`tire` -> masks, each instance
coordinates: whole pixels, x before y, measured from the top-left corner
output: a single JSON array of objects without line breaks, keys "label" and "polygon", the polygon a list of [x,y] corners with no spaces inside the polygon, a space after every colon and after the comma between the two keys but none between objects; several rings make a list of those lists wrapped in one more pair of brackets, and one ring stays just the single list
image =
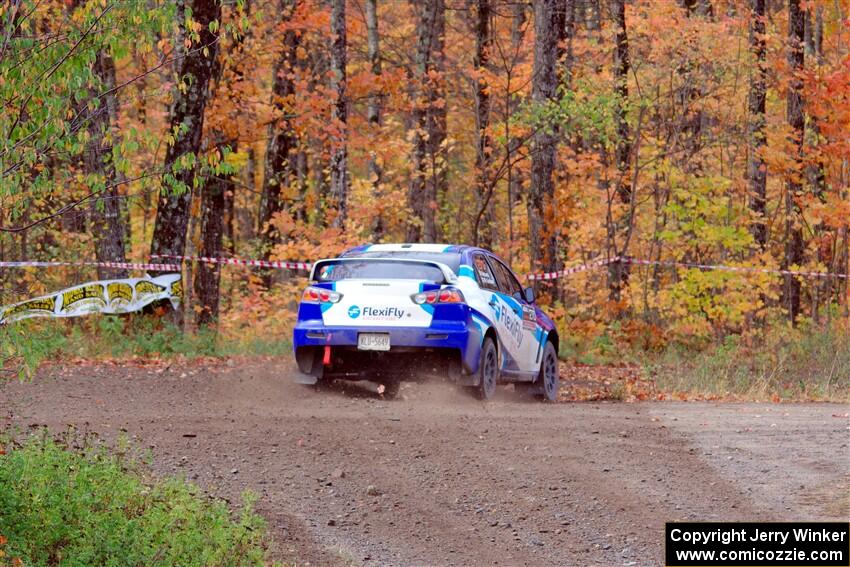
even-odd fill
[{"label": "tire", "polygon": [[559,370],[557,353],[552,343],[547,340],[544,350],[540,369],[536,383],[539,387],[544,400],[551,402],[557,401],[560,383],[559,382]]},{"label": "tire", "polygon": [[482,345],[478,371],[479,383],[474,389],[475,396],[482,400],[488,400],[492,398],[495,393],[499,377],[499,368],[498,353],[495,344],[491,338],[486,337]]}]

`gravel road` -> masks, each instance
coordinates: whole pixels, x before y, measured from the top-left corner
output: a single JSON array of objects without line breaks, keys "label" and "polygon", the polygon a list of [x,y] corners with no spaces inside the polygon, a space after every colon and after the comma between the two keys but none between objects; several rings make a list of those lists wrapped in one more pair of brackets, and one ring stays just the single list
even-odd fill
[{"label": "gravel road", "polygon": [[850,512],[850,422],[847,404],[734,404],[662,402],[621,403],[609,402],[546,404],[522,400],[506,388],[489,404],[475,401],[445,383],[405,384],[399,400],[385,401],[372,389],[350,385],[317,390],[292,383],[293,366],[286,359],[134,368],[105,365],[53,366],[42,371],[32,382],[0,384],[0,427],[21,435],[33,425],[91,430],[110,440],[124,430],[139,447],[150,447],[156,474],[181,474],[214,495],[236,503],[246,488],[259,494],[258,511],[268,519],[278,558],[302,565],[661,565],[665,520],[849,520]]}]

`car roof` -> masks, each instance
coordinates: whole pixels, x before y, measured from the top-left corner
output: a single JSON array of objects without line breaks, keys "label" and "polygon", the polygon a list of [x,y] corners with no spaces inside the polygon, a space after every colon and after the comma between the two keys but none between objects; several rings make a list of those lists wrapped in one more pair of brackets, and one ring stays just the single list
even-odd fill
[{"label": "car roof", "polygon": [[464,258],[468,258],[468,254],[479,252],[491,255],[502,260],[494,252],[478,247],[466,245],[435,243],[386,243],[384,244],[368,244],[352,248],[347,250],[339,255],[342,257],[367,253],[382,253],[415,252],[431,254],[457,254]]},{"label": "car roof", "polygon": [[346,250],[343,255],[354,253],[371,252],[402,252],[407,251],[416,252],[439,253],[461,253],[472,248],[471,246],[435,243],[387,243],[385,244],[368,244]]}]

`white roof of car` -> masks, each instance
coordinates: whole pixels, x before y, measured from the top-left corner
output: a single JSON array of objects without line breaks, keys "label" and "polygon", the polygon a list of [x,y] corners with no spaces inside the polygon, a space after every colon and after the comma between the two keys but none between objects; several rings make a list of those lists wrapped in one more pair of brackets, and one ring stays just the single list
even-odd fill
[{"label": "white roof of car", "polygon": [[407,251],[412,251],[438,253],[443,251],[452,246],[447,244],[377,244],[373,245],[370,245],[366,250],[370,252]]}]

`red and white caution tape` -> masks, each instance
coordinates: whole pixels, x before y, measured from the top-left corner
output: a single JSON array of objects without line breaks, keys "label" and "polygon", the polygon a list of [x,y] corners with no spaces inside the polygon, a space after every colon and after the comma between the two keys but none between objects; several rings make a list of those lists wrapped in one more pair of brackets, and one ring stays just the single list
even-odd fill
[{"label": "red and white caution tape", "polygon": [[646,260],[627,258],[622,261],[629,263],[643,265],[657,265],[705,270],[712,270],[736,272],[749,273],[755,273],[809,277],[830,278],[849,279],[850,275],[846,274],[825,272],[788,270],[739,266],[719,265],[692,263],[685,262],[663,261]]},{"label": "red and white caution tape", "polygon": [[50,261],[4,261],[0,263],[0,268],[50,267],[67,266],[76,266],[99,267],[126,269],[133,269],[149,271],[170,271],[174,272],[180,270],[180,266],[176,264],[109,262],[83,261],[72,262]]},{"label": "red and white caution tape", "polygon": [[615,257],[610,259],[604,259],[564,269],[559,271],[534,274],[527,275],[528,280],[550,280],[555,279],[594,268],[603,267],[618,262],[639,265],[655,265],[693,269],[724,271],[743,273],[753,273],[777,275],[787,275],[805,277],[850,279],[850,275],[837,273],[764,268],[713,264],[705,264],[685,262],[650,260]]},{"label": "red and white caution tape", "polygon": [[[795,276],[804,277],[850,279],[850,275],[839,273],[777,269],[715,264],[708,264],[615,257],[597,260],[556,271],[529,274],[525,277],[530,280],[552,280],[596,268],[604,267],[617,262],[639,265],[655,265],[693,269]],[[180,271],[181,265],[172,263],[146,263],[79,261],[74,262],[58,261],[0,261],[0,268],[16,268],[74,266],[99,267],[135,270],[170,272]],[[151,259],[163,259],[200,262],[214,264],[250,266],[266,268],[310,271],[313,263],[307,262],[273,261],[232,258],[199,257],[176,255],[151,255]]]},{"label": "red and white caution tape", "polygon": [[306,262],[273,261],[259,260],[253,260],[234,258],[199,257],[176,255],[155,255],[150,256],[154,259],[168,259],[186,261],[194,261],[213,264],[237,265],[279,269],[292,269],[309,271],[312,267],[312,263]]},{"label": "red and white caution tape", "polygon": [[533,280],[551,280],[567,276],[568,275],[585,271],[594,268],[606,266],[619,260],[619,257],[608,259],[603,259],[553,272],[549,272],[533,274],[528,274],[526,279]]}]

